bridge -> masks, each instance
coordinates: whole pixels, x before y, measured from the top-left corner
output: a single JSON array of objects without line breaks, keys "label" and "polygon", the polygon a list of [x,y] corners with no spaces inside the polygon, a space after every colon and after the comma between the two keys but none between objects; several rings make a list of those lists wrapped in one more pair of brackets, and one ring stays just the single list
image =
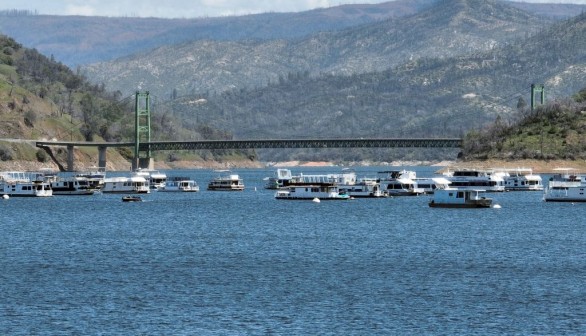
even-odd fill
[{"label": "bridge", "polygon": [[[288,148],[351,148],[370,147],[389,148],[408,147],[447,148],[462,147],[462,139],[456,138],[392,138],[328,139],[269,139],[247,140],[213,140],[191,141],[151,141],[150,104],[149,91],[142,93],[137,91],[135,97],[135,135],[134,142],[100,142],[62,141],[37,141],[36,146],[45,150],[61,170],[74,171],[74,147],[98,147],[98,167],[106,167],[106,150],[111,147],[131,147],[135,150],[132,164],[132,168],[153,168],[152,151],[171,150],[199,150],[232,149]],[[67,168],[63,167],[54,155],[51,149],[54,145],[67,147]]]},{"label": "bridge", "polygon": [[[226,149],[250,149],[273,148],[457,148],[462,147],[462,139],[458,138],[365,138],[355,139],[347,138],[345,139],[264,139],[242,140],[212,140],[190,141],[156,141],[142,142],[138,144],[138,150],[143,151],[179,150],[203,150]],[[52,156],[54,161],[57,162],[53,156],[50,147],[55,146],[68,147],[68,157],[67,168],[62,170],[72,171],[74,167],[73,160],[73,152],[75,147],[97,147],[99,151],[98,166],[106,167],[106,149],[113,147],[127,147],[136,148],[136,142],[91,142],[69,141],[37,141],[36,146],[44,149]],[[138,167],[148,168],[148,164],[138,164]]]}]

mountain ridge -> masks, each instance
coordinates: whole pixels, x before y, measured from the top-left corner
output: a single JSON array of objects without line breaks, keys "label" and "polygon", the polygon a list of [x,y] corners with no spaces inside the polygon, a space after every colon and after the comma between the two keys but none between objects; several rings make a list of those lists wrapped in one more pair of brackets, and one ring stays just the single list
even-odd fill
[{"label": "mountain ridge", "polygon": [[[292,73],[308,73],[313,76],[325,73],[348,75],[374,71],[382,71],[418,57],[447,57],[474,52],[480,52],[537,32],[544,27],[544,20],[498,1],[457,0],[442,0],[424,10],[410,16],[392,20],[386,20],[339,31],[318,33],[305,38],[292,41],[282,40],[256,41],[202,41],[188,42],[178,45],[160,47],[147,54],[129,56],[115,61],[90,65],[83,68],[84,73],[94,82],[104,82],[108,88],[129,92],[137,87],[146,87],[161,97],[169,97],[175,90],[181,95],[214,91],[220,92],[236,88],[262,87]],[[452,26],[447,21],[451,18],[470,22],[483,28],[471,29],[471,24]]]},{"label": "mountain ridge", "polygon": [[[364,4],[342,5],[295,13],[263,13],[243,16],[221,17],[203,17],[188,19],[172,19],[125,17],[102,17],[39,15],[34,12],[24,15],[19,10],[10,10],[0,11],[0,32],[14,38],[27,47],[36,49],[46,55],[53,55],[59,61],[73,68],[90,63],[106,61],[166,45],[204,39],[219,40],[270,39],[293,39],[321,31],[333,31],[390,18],[398,18],[414,14],[434,4],[437,0],[398,0],[375,4]],[[510,5],[549,19],[565,19],[586,10],[586,5],[558,4],[540,4],[509,1]]]}]

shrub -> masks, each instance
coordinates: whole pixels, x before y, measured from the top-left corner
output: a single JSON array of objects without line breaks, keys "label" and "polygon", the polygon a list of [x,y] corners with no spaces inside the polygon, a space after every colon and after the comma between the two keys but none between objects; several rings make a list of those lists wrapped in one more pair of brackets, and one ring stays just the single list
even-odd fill
[{"label": "shrub", "polygon": [[38,161],[43,163],[48,161],[49,160],[49,156],[47,155],[46,151],[42,149],[38,149],[36,153],[36,157]]},{"label": "shrub", "polygon": [[3,161],[10,161],[14,159],[15,158],[15,154],[13,150],[10,146],[4,144],[0,144],[0,160]]}]

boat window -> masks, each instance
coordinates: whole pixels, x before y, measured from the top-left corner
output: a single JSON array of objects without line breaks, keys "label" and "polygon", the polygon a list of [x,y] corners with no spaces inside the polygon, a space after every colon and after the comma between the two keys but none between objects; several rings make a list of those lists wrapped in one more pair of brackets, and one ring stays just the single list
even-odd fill
[{"label": "boat window", "polygon": [[459,198],[464,198],[464,192],[458,192],[456,197]]}]

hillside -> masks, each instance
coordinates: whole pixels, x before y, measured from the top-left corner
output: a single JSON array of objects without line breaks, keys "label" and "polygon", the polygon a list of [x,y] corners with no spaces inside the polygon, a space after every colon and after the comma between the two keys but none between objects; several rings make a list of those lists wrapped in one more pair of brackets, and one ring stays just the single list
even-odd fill
[{"label": "hillside", "polygon": [[510,124],[498,117],[489,127],[467,134],[462,154],[463,160],[525,160],[529,159],[550,160],[586,160],[586,87],[571,99],[558,100],[539,107],[532,111],[526,107],[523,108],[523,118]]},{"label": "hillside", "polygon": [[[285,80],[267,87],[251,90],[235,90],[224,94],[182,98],[174,100],[169,107],[182,119],[205,123],[234,132],[236,138],[278,138],[329,137],[378,137],[463,136],[468,130],[480,127],[495,120],[498,115],[506,121],[519,118],[516,105],[520,96],[529,101],[530,83],[545,83],[548,100],[567,96],[581,89],[586,81],[586,13],[555,25],[527,39],[482,53],[454,58],[416,60],[391,70],[350,76],[324,76],[317,78],[302,74],[290,76]],[[277,160],[281,158],[281,153],[265,151],[261,153]],[[361,150],[349,154],[356,159],[363,158]]]},{"label": "hillside", "polygon": [[137,88],[147,88],[163,99],[170,97],[247,88],[262,87],[281,80],[290,74],[307,73],[313,77],[323,74],[350,75],[389,69],[408,61],[423,58],[442,58],[486,51],[538,32],[547,25],[548,21],[498,1],[464,0],[443,0],[411,16],[377,22],[334,32],[322,32],[297,40],[241,41],[220,41],[204,40],[157,48],[151,52],[122,58],[115,61],[95,64],[83,68],[84,72],[92,82],[104,83],[108,88],[130,93]]},{"label": "hillside", "polygon": [[[56,148],[51,154],[34,147],[34,140],[119,141],[132,141],[134,133],[133,100],[104,90],[104,88],[90,83],[67,67],[31,49],[25,48],[13,39],[0,35],[0,124],[0,168],[5,169],[29,169],[43,167],[58,168],[49,155],[53,154],[63,166],[66,161],[66,150]],[[168,114],[162,112],[152,119],[153,140],[172,140],[190,138],[223,139],[232,137],[228,132],[216,130],[204,125],[198,125],[188,130]],[[127,149],[107,151],[109,170],[128,169],[131,152]],[[75,157],[77,169],[97,165],[97,149],[76,149]],[[225,151],[190,154],[190,158],[212,160],[225,157],[242,157],[241,153]],[[169,153],[163,159],[178,159],[182,157],[175,153]],[[244,158],[254,157],[254,153],[245,153]]]},{"label": "hillside", "polygon": [[[0,35],[0,121],[3,126],[0,132],[0,139],[70,139],[75,140],[110,137],[114,128],[125,122],[124,117],[120,116],[115,120],[111,119],[111,128],[103,127],[105,123],[99,114],[89,116],[95,108],[103,108],[105,113],[111,113],[123,107],[101,89],[89,83],[61,64],[53,61],[33,50],[25,48],[14,40]],[[22,141],[1,141],[0,146],[0,166],[15,168],[10,163],[30,162],[26,168],[33,166],[49,166],[56,167],[47,153],[35,147],[33,143]],[[97,156],[90,150],[81,150],[76,152],[76,158],[80,165],[96,164]],[[117,151],[110,151],[109,155],[113,165],[126,161]],[[64,150],[58,150],[54,153],[61,163],[66,161]]]}]

